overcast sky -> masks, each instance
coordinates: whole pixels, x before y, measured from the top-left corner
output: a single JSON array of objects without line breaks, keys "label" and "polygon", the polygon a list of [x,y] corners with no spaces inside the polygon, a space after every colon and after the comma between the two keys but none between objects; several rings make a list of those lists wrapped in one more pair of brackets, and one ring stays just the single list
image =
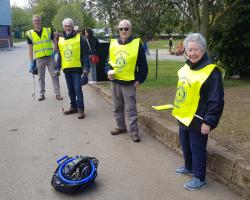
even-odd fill
[{"label": "overcast sky", "polygon": [[28,1],[26,0],[10,0],[10,4],[13,5],[15,4],[19,7],[27,7],[28,5]]}]

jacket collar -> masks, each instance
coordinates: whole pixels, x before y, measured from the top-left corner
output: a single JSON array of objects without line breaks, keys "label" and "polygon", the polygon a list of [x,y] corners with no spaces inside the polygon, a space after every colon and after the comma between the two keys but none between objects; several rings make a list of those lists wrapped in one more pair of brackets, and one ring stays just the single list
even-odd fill
[{"label": "jacket collar", "polygon": [[120,45],[124,45],[129,43],[134,39],[131,35],[125,42],[126,43],[122,43],[122,42],[121,38],[118,38],[118,42]]},{"label": "jacket collar", "polygon": [[65,32],[64,30],[63,32],[63,36],[66,40],[69,39],[70,39],[76,36],[77,35],[76,31],[73,30],[68,36]]}]

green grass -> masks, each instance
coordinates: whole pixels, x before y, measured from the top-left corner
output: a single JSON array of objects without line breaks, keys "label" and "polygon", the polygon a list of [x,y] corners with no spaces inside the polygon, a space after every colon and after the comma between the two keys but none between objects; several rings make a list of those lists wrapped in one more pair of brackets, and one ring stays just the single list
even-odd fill
[{"label": "green grass", "polygon": [[[148,48],[151,49],[168,49],[169,40],[151,40],[153,41],[149,41],[148,44]],[[173,43],[174,47],[178,46],[178,44],[182,41],[184,40],[173,40]]]},{"label": "green grass", "polygon": [[224,87],[250,87],[250,80],[241,80],[229,79],[225,79],[224,82]]},{"label": "green grass", "polygon": [[[184,61],[159,61],[158,64],[157,78],[156,75],[156,65],[155,61],[148,61],[149,71],[147,79],[143,85],[142,83],[142,89],[148,90],[153,89],[160,89],[164,87],[176,87],[177,81],[177,71],[184,65]],[[250,80],[241,80],[225,79],[224,82],[224,86],[227,87],[250,87]]]},{"label": "green grass", "polygon": [[156,63],[153,61],[148,61],[149,71],[147,79],[143,85],[141,86],[146,89],[146,88],[150,89],[150,88],[154,89],[158,89],[162,87],[171,87],[171,86],[175,87],[177,83],[177,71],[183,66],[184,62],[182,61],[159,61],[158,63],[157,78],[156,75]]}]

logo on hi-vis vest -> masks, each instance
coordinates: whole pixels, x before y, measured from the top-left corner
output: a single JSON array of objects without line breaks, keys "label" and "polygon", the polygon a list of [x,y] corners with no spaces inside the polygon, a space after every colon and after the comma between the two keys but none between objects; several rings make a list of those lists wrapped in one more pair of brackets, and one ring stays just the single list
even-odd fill
[{"label": "logo on hi-vis vest", "polygon": [[187,95],[186,96],[186,91],[184,87],[183,86],[179,86],[177,89],[175,100],[176,103],[182,103],[185,99]]},{"label": "logo on hi-vis vest", "polygon": [[123,68],[126,64],[126,60],[122,57],[122,55],[119,57],[118,57],[116,61],[118,72],[122,72]]},{"label": "logo on hi-vis vest", "polygon": [[64,55],[66,59],[69,59],[71,57],[72,53],[73,52],[69,49],[67,49],[64,51]]}]

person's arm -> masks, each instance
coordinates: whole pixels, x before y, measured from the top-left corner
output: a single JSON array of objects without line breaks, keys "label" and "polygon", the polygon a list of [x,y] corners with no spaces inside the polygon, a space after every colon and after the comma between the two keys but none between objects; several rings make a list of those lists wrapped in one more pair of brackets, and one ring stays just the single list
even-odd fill
[{"label": "person's arm", "polygon": [[84,73],[89,73],[91,67],[89,57],[89,53],[87,50],[86,52],[87,46],[86,47],[87,43],[85,42],[83,37],[81,35],[80,37],[80,47],[81,59],[81,63],[83,70]]},{"label": "person's arm", "polygon": [[58,56],[56,62],[56,68],[54,68],[58,71],[62,70],[61,69],[61,54],[58,48]]},{"label": "person's arm", "polygon": [[142,45],[140,44],[139,46],[137,62],[137,70],[135,78],[135,86],[139,86],[138,85],[143,83],[146,80],[148,72],[148,66],[145,53],[144,52]]},{"label": "person's arm", "polygon": [[205,92],[207,96],[206,99],[206,108],[207,108],[205,113],[203,123],[201,129],[202,134],[207,134],[211,131],[209,130],[216,128],[219,122],[219,120],[222,114],[224,106],[224,92],[221,73],[216,67],[204,84],[206,84],[205,87]]},{"label": "person's arm", "polygon": [[57,37],[55,37],[56,32],[54,32],[52,28],[50,28],[51,30],[51,34],[50,38],[53,44],[53,56],[55,53],[56,52],[58,51],[58,47],[57,44],[58,46],[57,41]]},{"label": "person's arm", "polygon": [[33,61],[33,45],[32,44],[28,44],[28,54],[30,61],[31,64]]},{"label": "person's arm", "polygon": [[99,54],[98,53],[99,42],[97,38],[95,38],[95,44],[93,53],[95,54]]},{"label": "person's arm", "polygon": [[58,45],[59,33],[58,32],[54,32],[53,35],[54,35],[53,39],[53,43],[54,51],[58,52],[59,50]]}]

